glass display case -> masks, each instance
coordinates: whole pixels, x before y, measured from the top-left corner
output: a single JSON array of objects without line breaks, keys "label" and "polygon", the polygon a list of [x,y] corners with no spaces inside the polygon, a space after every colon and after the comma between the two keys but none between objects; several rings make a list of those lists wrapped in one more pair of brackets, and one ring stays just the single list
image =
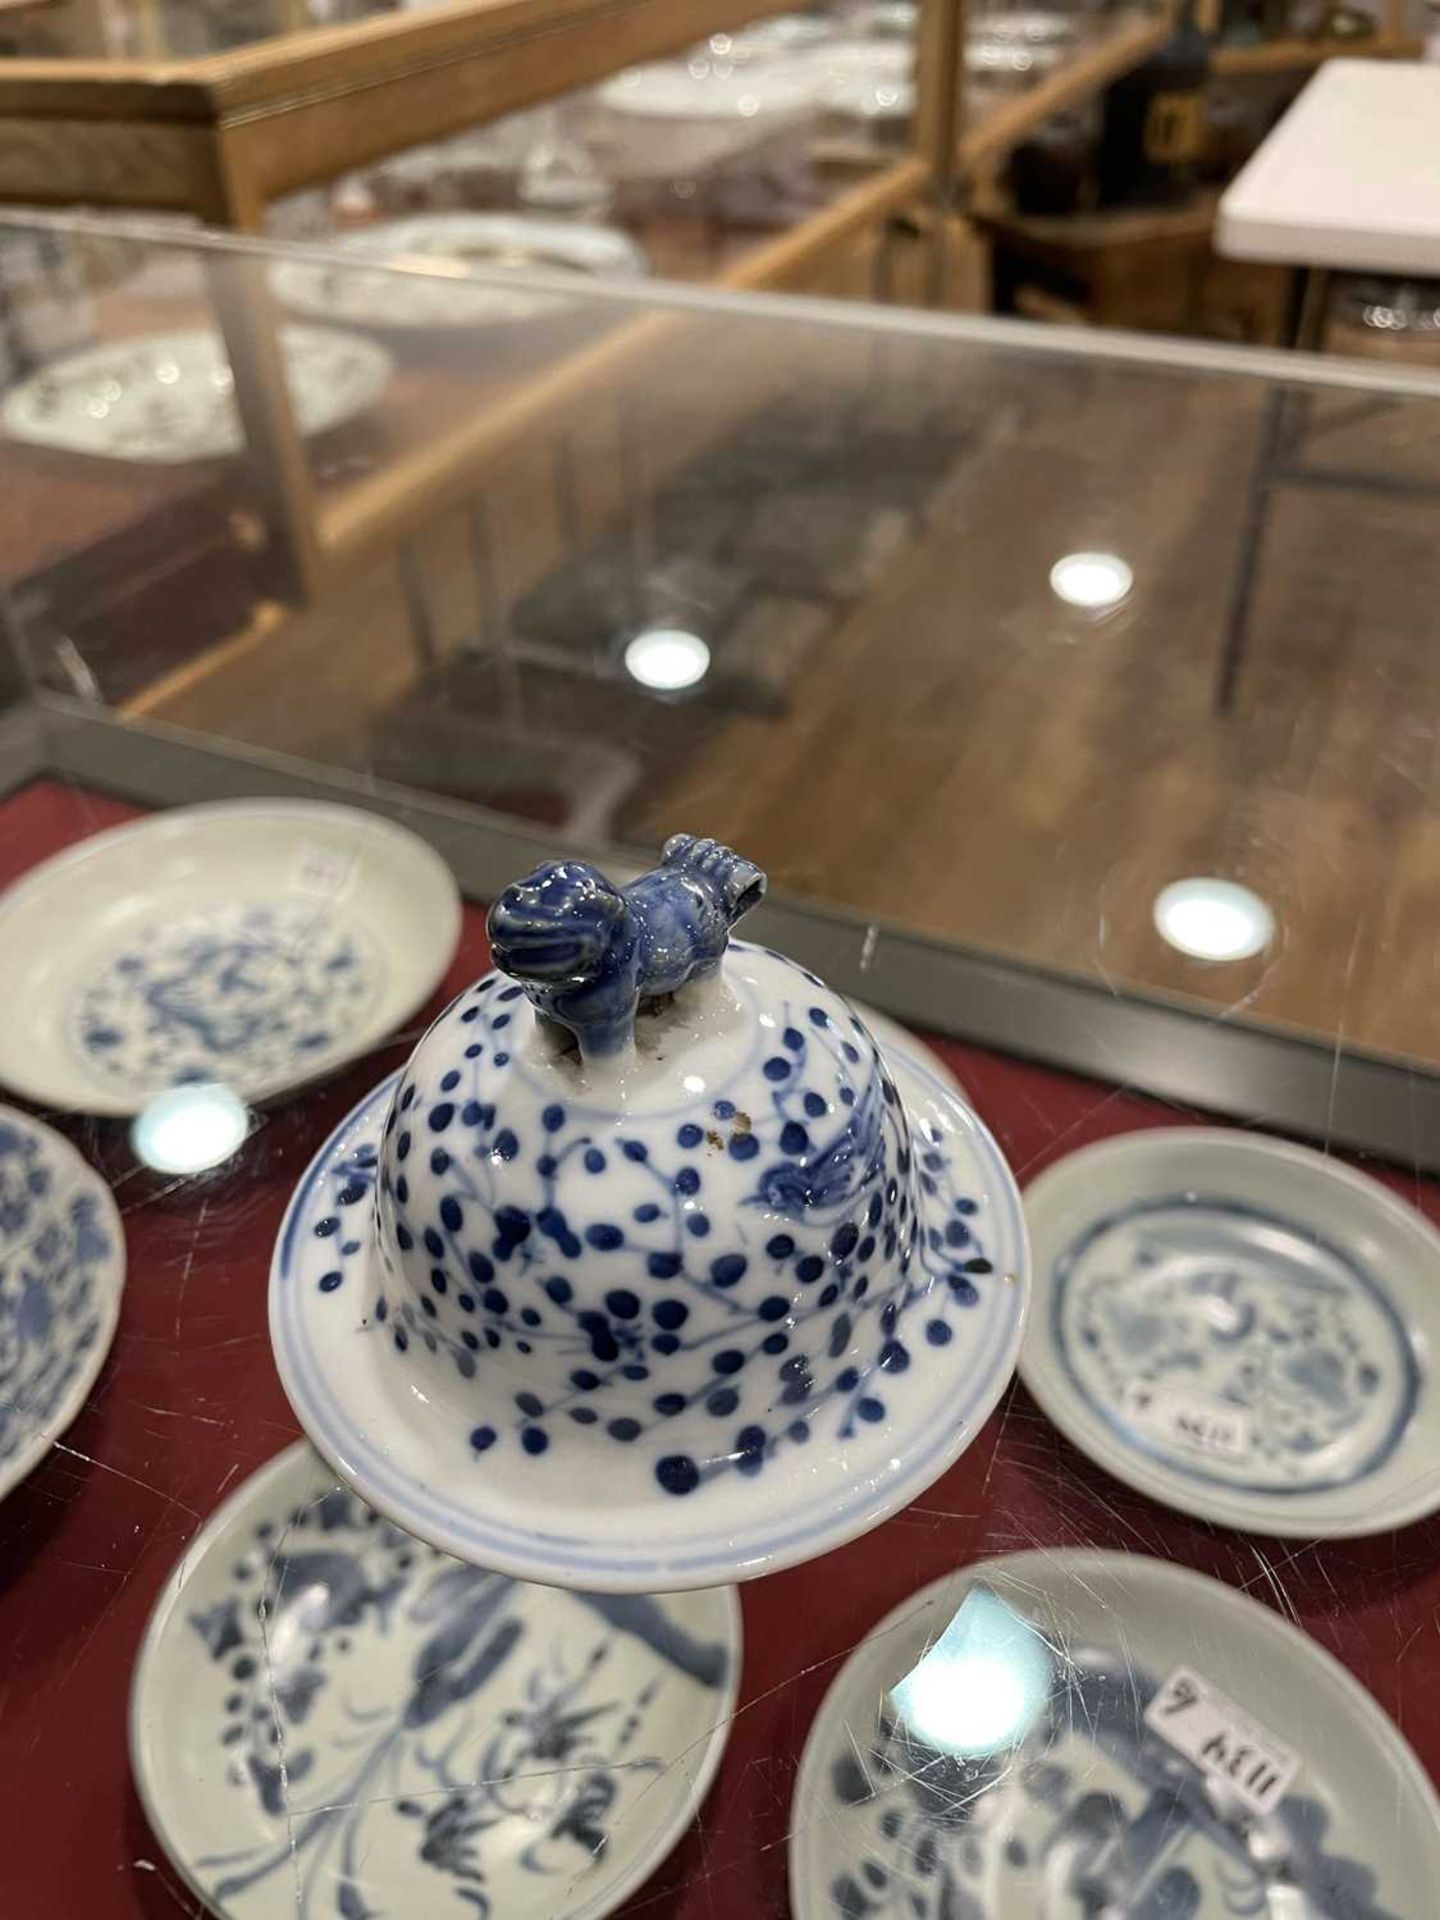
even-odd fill
[{"label": "glass display case", "polygon": [[[1026,134],[1060,109],[1092,98],[1162,43],[1169,25],[1149,2],[986,7],[968,21],[959,0],[831,0],[801,8],[666,0],[525,0],[525,4],[323,6],[319,4],[161,6],[154,0],[39,0],[6,13],[0,60],[0,197],[11,203],[162,210],[277,237],[345,237],[380,258],[414,250],[416,214],[517,215],[524,227],[455,221],[425,230],[423,250],[459,258],[555,250],[554,215],[614,223],[666,277],[965,305],[969,281],[945,256],[974,243],[952,207],[955,180],[992,171]],[[918,264],[899,270],[876,258],[896,221]]]},{"label": "glass display case", "polygon": [[478,266],[58,217],[7,222],[0,449],[7,503],[0,697],[0,1608],[8,1912],[24,1918],[684,1915],[906,1920],[1425,1920],[1440,1873],[1436,1735],[1440,1094],[1434,1025],[1436,373],[501,264]]}]

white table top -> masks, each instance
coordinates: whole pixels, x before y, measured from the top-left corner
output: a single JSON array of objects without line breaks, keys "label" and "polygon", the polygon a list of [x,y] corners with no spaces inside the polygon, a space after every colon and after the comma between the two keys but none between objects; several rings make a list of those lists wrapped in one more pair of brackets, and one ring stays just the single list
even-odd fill
[{"label": "white table top", "polygon": [[1221,255],[1293,265],[1399,273],[1440,274],[1440,65],[1337,58],[1322,67],[1220,199],[1215,244]]}]

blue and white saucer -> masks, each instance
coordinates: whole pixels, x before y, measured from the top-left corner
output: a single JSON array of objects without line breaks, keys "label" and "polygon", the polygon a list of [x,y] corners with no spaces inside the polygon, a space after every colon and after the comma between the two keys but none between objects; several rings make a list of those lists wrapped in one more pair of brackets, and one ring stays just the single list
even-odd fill
[{"label": "blue and white saucer", "polygon": [[104,1361],[115,1332],[125,1271],[125,1243],[119,1215],[107,1186],[62,1136],[20,1112],[0,1105],[0,1497],[26,1476],[80,1411]]},{"label": "blue and white saucer", "polygon": [[742,1661],[739,1599],[726,1588],[678,1596],[606,1598],[531,1586],[452,1562],[390,1526],[341,1485],[303,1441],[267,1464],[225,1502],[186,1549],[154,1610],[131,1680],[130,1743],[134,1776],[151,1825],[187,1884],[223,1920],[354,1920],[389,1915],[439,1920],[592,1920],[611,1911],[661,1863],[698,1810],[724,1750]]},{"label": "blue and white saucer", "polygon": [[251,800],[176,809],[98,834],[37,867],[0,902],[0,1000],[31,1010],[29,1019],[0,1027],[0,1079],[41,1104],[90,1113],[133,1114],[175,1086],[219,1083],[247,1102],[278,1096],[329,1072],[377,1044],[430,996],[453,956],[459,933],[459,896],[445,864],[416,836],[374,815],[343,807],[294,801]]},{"label": "blue and white saucer", "polygon": [[1338,1537],[1390,1531],[1440,1508],[1440,1401],[1432,1371],[1440,1335],[1440,1237],[1419,1214],[1372,1180],[1333,1159],[1267,1136],[1215,1129],[1164,1129],[1128,1134],[1082,1150],[1047,1169],[1024,1195],[1035,1260],[1036,1307],[1021,1360],[1022,1377],[1042,1407],[1076,1445],[1125,1483],[1182,1512],[1251,1531],[1298,1537]]},{"label": "blue and white saucer", "polygon": [[808,1738],[792,1802],[789,1865],[793,1920],[1334,1920],[1414,1920],[1433,1911],[1440,1878],[1440,1803],[1417,1758],[1371,1697],[1337,1662],[1268,1607],[1203,1576],[1147,1556],[1048,1549],[997,1558],[947,1576],[892,1610],[852,1654],[830,1688]]},{"label": "blue and white saucer", "polygon": [[[434,1270],[438,1300],[409,1302],[377,1247],[374,1190],[395,1079],[382,1084],[344,1120],[303,1178],[280,1231],[271,1278],[271,1336],[283,1385],[308,1436],[346,1482],[399,1525],[464,1560],[525,1578],[615,1592],[670,1591],[756,1577],[818,1556],[866,1531],[919,1495],[969,1446],[1010,1381],[1024,1325],[1028,1260],[1018,1196],[997,1145],[970,1109],[908,1055],[881,1053],[915,1148],[921,1212],[914,1277],[885,1279],[873,1244],[845,1228],[830,1255],[800,1258],[804,1308],[776,1295],[746,1307],[732,1279],[747,1259],[686,1235],[681,1254],[652,1256],[656,1281],[646,1299],[617,1288],[604,1326],[569,1329],[561,1247],[543,1251],[542,1230],[472,1253],[473,1293]],[[596,1188],[654,1233],[669,1230],[660,1200],[675,1188],[690,1220],[706,1227],[702,1166],[716,1184],[766,1160],[737,1159],[718,1134],[707,1148],[700,1124],[681,1116],[677,1174],[654,1149],[627,1160],[624,1122],[609,1158],[576,1136],[596,1170]],[[475,1373],[505,1382],[505,1342],[575,1341],[575,1386],[556,1401],[518,1391],[503,1427],[475,1427]],[[514,1142],[492,1139],[483,1102],[470,1114],[455,1098],[428,1110],[427,1153],[486,1171],[516,1154]],[[510,1039],[528,1012],[504,976],[489,976],[432,1029],[477,1013],[474,1047]],[[754,1208],[752,1268],[772,1267],[784,1287],[795,1243]],[[737,979],[789,965],[735,944]],[[691,1333],[706,1315],[734,1317],[729,1339]],[[606,1421],[603,1401],[611,1391],[629,1393],[636,1407]],[[591,1249],[620,1243],[621,1228],[586,1228]],[[681,1363],[689,1361],[711,1375],[698,1390]],[[772,1147],[757,1104],[754,1139]],[[570,1151],[568,1131],[552,1135],[557,1157]]]}]

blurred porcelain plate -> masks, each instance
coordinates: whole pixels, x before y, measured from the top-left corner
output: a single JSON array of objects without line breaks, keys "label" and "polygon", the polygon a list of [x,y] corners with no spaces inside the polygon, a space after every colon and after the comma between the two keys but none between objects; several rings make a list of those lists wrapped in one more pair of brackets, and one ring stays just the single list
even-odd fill
[{"label": "blurred porcelain plate", "polygon": [[738,65],[702,58],[690,62],[656,62],[628,69],[602,84],[596,96],[605,108],[621,113],[665,120],[749,120],[778,116],[795,118],[815,108],[822,100],[823,80],[808,54],[804,59],[779,58],[756,65]]},{"label": "blurred porcelain plate", "polygon": [[948,1576],[904,1602],[874,1628],[835,1679],[809,1735],[791,1807],[790,1882],[794,1920],[1314,1920],[1407,1920],[1432,1911],[1440,1872],[1440,1804],[1416,1757],[1372,1699],[1336,1661],[1267,1607],[1200,1575],[1140,1555],[1060,1550],[1009,1555]]},{"label": "blurred porcelain plate", "polygon": [[17,1111],[0,1105],[0,1497],[9,1491],[34,1467],[81,1410],[113,1340],[125,1271],[125,1245],[119,1215],[106,1185],[60,1135]]},{"label": "blurred porcelain plate", "polygon": [[1080,24],[1075,15],[1067,12],[1038,10],[977,13],[967,23],[969,33],[979,39],[1041,47],[1072,44],[1079,36]]},{"label": "blurred porcelain plate", "polygon": [[[459,328],[523,320],[564,308],[564,297],[520,285],[510,288],[497,278],[479,282],[455,275],[473,269],[487,275],[559,271],[579,276],[635,278],[649,273],[645,254],[626,234],[612,228],[537,216],[458,212],[391,220],[347,235],[331,245],[345,260],[290,259],[271,269],[275,296],[297,311],[365,326],[400,328]],[[366,265],[391,267],[442,266],[449,274],[359,272]]]},{"label": "blurred porcelain plate", "polygon": [[863,4],[850,16],[854,28],[864,35],[876,37],[912,37],[919,26],[919,7],[916,0],[869,0],[869,4]]},{"label": "blurred porcelain plate", "polygon": [[1038,11],[1012,13],[986,13],[968,20],[965,53],[966,68],[973,75],[997,75],[1017,79],[1054,70],[1080,37],[1075,18],[1068,14]]},{"label": "blurred porcelain plate", "polygon": [[[96,456],[158,464],[182,463],[240,452],[245,440],[234,398],[232,372],[219,334],[207,328],[107,342],[49,364],[5,395],[3,422],[12,438]],[[318,434],[355,418],[378,399],[393,371],[390,356],[374,342],[328,327],[290,325],[280,329],[291,399],[301,433]]]},{"label": "blurred porcelain plate", "polygon": [[915,106],[914,51],[910,45],[898,39],[857,39],[832,43],[804,56],[805,62],[819,79],[824,100],[830,111],[867,120],[901,119],[910,116]]},{"label": "blurred porcelain plate", "polygon": [[812,48],[836,37],[837,24],[827,17],[811,14],[786,14],[752,23],[733,34],[719,33],[710,37],[709,48],[719,57],[742,61],[755,58],[770,58]]},{"label": "blurred porcelain plate", "polygon": [[1440,1410],[1432,1371],[1440,1327],[1440,1236],[1412,1209],[1369,1178],[1316,1153],[1265,1136],[1219,1130],[1163,1129],[1125,1135],[1067,1157],[1039,1176],[1024,1196],[1036,1263],[1036,1305],[1020,1366],[1025,1383],[1051,1418],[1091,1458],[1129,1485],[1182,1512],[1247,1530],[1298,1537],[1337,1537],[1389,1531],[1440,1507]]},{"label": "blurred porcelain plate", "polygon": [[97,835],[36,868],[0,901],[0,1001],[27,1009],[27,1020],[0,1023],[0,1079],[39,1103],[93,1113],[136,1114],[167,1089],[218,1082],[247,1101],[284,1093],[369,1050],[414,1012],[434,990],[454,954],[459,928],[458,894],[445,864],[416,836],[368,813],[317,803],[255,800],[177,809]]},{"label": "blurred porcelain plate", "polygon": [[224,1920],[352,1920],[381,1915],[454,1920],[596,1920],[648,1877],[694,1817],[723,1751],[740,1668],[740,1612],[733,1589],[616,1601],[525,1585],[450,1561],[379,1519],[301,1443],[274,1459],[228,1499],[186,1550],[152,1616],[131,1683],[130,1741],[133,1771],[150,1823],[185,1881]]}]

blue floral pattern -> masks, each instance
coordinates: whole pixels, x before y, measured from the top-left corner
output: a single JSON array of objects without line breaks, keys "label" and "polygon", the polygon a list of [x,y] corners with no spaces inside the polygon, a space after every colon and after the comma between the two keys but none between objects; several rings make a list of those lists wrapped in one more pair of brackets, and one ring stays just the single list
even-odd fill
[{"label": "blue floral pattern", "polygon": [[411,1539],[340,1487],[313,1495],[314,1459],[302,1448],[275,1464],[272,1492],[247,1504],[245,1523],[216,1540],[200,1603],[185,1606],[182,1623],[214,1676],[213,1723],[231,1793],[252,1811],[233,1816],[238,1841],[249,1828],[264,1836],[188,1863],[207,1897],[224,1914],[282,1911],[303,1920],[371,1920],[401,1912],[438,1920],[507,1920],[519,1911],[557,1915],[589,1901],[589,1881],[603,1877],[616,1823],[677,1759],[675,1705],[663,1708],[666,1689],[685,1689],[700,1715],[717,1713],[733,1680],[729,1642],[692,1631],[697,1614],[714,1625],[726,1619],[723,1597],[706,1595],[687,1617],[652,1599],[556,1594],[456,1563]]},{"label": "blue floral pattern", "polygon": [[27,1469],[40,1436],[54,1433],[76,1410],[90,1378],[98,1368],[114,1324],[124,1261],[119,1225],[106,1189],[62,1139],[9,1109],[0,1109],[0,1491]]},{"label": "blue floral pattern", "polygon": [[[952,1162],[932,1121],[913,1139],[892,1079],[858,1021],[829,996],[786,1009],[758,1071],[764,1106],[715,1097],[702,1116],[602,1132],[585,1111],[555,1101],[538,1112],[534,1138],[522,1139],[500,1111],[517,989],[497,974],[471,989],[432,1032],[454,1031],[456,1059],[427,1093],[413,1071],[399,1086],[380,1152],[367,1140],[329,1172],[331,1204],[310,1230],[326,1251],[313,1283],[324,1293],[374,1284],[366,1209],[375,1188],[383,1286],[364,1306],[402,1366],[427,1356],[482,1391],[468,1443],[477,1458],[504,1444],[532,1463],[563,1457],[566,1432],[651,1453],[657,1486],[681,1496],[722,1474],[757,1475],[781,1448],[805,1446],[821,1423],[836,1440],[884,1423],[915,1344],[948,1346],[994,1278],[971,1197],[956,1187]],[[741,1196],[736,1214],[707,1210],[708,1188],[722,1177]],[[428,1175],[418,1202],[416,1164]]]},{"label": "blue floral pattern", "polygon": [[1326,1849],[1330,1817],[1320,1802],[1292,1791],[1263,1819],[1216,1795],[1201,1772],[1150,1729],[1143,1717],[1158,1685],[1124,1646],[1069,1649],[1045,1714],[1019,1746],[987,1759],[959,1759],[926,1746],[885,1707],[869,1739],[850,1729],[828,1767],[829,1818],[846,1809],[870,1819],[869,1838],[829,1880],[828,1911],[839,1920],[1008,1920],[1023,1913],[1059,1920],[1259,1920],[1293,1910],[1311,1920],[1403,1920],[1379,1899],[1373,1867]]},{"label": "blue floral pattern", "polygon": [[[1310,1230],[1263,1209],[1198,1193],[1150,1199],[1092,1224],[1056,1261],[1052,1321],[1056,1353],[1089,1404],[1131,1443],[1190,1477],[1280,1495],[1346,1486],[1373,1472],[1392,1456],[1414,1411],[1419,1389],[1418,1366],[1404,1325],[1381,1285],[1345,1253]],[[1188,1445],[1183,1422],[1158,1423],[1155,1413],[1176,1405],[1203,1424],[1213,1416],[1224,1422],[1225,1449]]]},{"label": "blue floral pattern", "polygon": [[370,935],[335,912],[333,901],[281,900],[217,906],[189,919],[137,929],[74,998],[69,1025],[73,1047],[91,1071],[126,1090],[154,1091],[189,1082],[218,1080],[245,1094],[316,1071],[338,1049],[375,1002],[382,984],[383,957]]}]

